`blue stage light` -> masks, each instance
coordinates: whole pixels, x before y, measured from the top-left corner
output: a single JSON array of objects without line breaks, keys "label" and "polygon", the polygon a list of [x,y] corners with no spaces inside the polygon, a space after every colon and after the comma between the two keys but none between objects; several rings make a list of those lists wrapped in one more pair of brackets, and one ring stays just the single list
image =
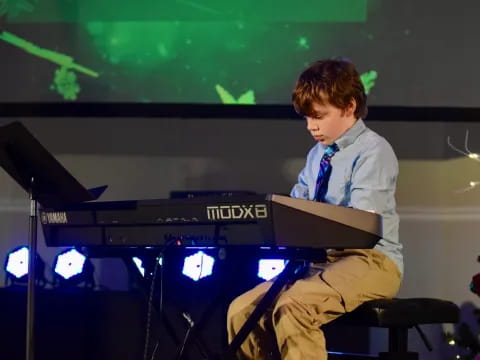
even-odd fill
[{"label": "blue stage light", "polygon": [[[20,246],[10,252],[7,256],[4,266],[6,273],[5,285],[24,285],[28,283],[29,267],[29,251],[27,246]],[[36,278],[35,284],[42,287],[46,285],[45,274],[45,263],[37,253],[35,264]]]},{"label": "blue stage light", "polygon": [[215,261],[214,258],[206,254],[202,250],[193,255],[189,256],[184,259],[184,264],[182,273],[196,282],[200,279],[211,275],[213,271],[213,266]]},{"label": "blue stage light", "polygon": [[284,270],[285,266],[285,260],[281,259],[260,259],[258,265],[258,271],[257,276],[267,281],[271,280],[278,275]]},{"label": "blue stage light", "polygon": [[[143,277],[144,275],[145,277],[145,269],[144,262],[141,258],[134,256],[136,257],[132,257],[132,261],[133,261],[137,269]],[[163,258],[162,257],[158,257],[157,260],[159,265],[162,266],[163,262]],[[151,275],[154,273],[152,272],[149,274]]]},{"label": "blue stage light", "polygon": [[29,254],[28,247],[23,246],[14,250],[8,254],[5,265],[5,269],[8,275],[14,276],[18,280],[24,280],[26,281],[28,273],[28,268]]},{"label": "blue stage light", "polygon": [[65,251],[64,251],[57,255],[54,262],[54,286],[65,287],[74,287],[83,284],[83,287],[95,289],[94,271],[94,267],[90,259],[89,259],[83,254],[75,249],[70,249]]},{"label": "blue stage light", "polygon": [[61,276],[62,278],[67,280],[73,277],[82,273],[86,259],[86,256],[74,249],[70,249],[57,255],[55,262],[54,269],[55,273]]},{"label": "blue stage light", "polygon": [[145,270],[143,266],[143,263],[141,259],[137,257],[133,257],[132,259],[135,264],[137,268],[143,277],[145,274]]}]

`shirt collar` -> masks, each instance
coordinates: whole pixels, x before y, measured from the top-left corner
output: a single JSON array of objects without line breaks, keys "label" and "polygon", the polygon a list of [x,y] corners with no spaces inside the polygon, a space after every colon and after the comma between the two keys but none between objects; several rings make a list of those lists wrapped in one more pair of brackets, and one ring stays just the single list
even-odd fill
[{"label": "shirt collar", "polygon": [[345,148],[355,142],[355,141],[358,137],[366,128],[366,126],[363,120],[359,118],[350,129],[349,129],[338,139],[335,142],[338,146],[340,150]]}]

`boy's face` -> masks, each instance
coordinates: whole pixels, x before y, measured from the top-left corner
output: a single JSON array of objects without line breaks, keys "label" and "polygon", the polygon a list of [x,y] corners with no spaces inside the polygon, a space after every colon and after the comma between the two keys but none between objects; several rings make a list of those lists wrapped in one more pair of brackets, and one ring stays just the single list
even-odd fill
[{"label": "boy's face", "polygon": [[306,117],[307,129],[315,140],[316,141],[324,145],[329,145],[333,143],[349,129],[352,127],[356,120],[354,113],[356,105],[353,99],[351,105],[344,110],[338,108],[325,101],[325,104],[314,103],[312,107],[316,115]]}]

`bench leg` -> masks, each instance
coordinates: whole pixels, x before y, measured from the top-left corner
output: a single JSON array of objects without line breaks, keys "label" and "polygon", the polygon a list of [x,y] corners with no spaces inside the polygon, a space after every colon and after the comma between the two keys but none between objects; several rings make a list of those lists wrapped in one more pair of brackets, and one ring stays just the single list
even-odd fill
[{"label": "bench leg", "polygon": [[379,354],[379,360],[418,360],[419,358],[418,353],[414,352],[408,352],[408,327],[396,327],[394,328],[389,328],[389,345],[388,352]]}]

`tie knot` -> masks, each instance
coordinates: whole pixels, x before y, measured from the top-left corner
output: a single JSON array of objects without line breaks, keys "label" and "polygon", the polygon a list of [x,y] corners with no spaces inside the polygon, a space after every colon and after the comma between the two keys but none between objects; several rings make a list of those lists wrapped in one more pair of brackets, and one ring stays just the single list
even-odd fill
[{"label": "tie knot", "polygon": [[332,157],[339,149],[338,145],[335,143],[333,143],[326,148],[325,153],[326,156]]}]

